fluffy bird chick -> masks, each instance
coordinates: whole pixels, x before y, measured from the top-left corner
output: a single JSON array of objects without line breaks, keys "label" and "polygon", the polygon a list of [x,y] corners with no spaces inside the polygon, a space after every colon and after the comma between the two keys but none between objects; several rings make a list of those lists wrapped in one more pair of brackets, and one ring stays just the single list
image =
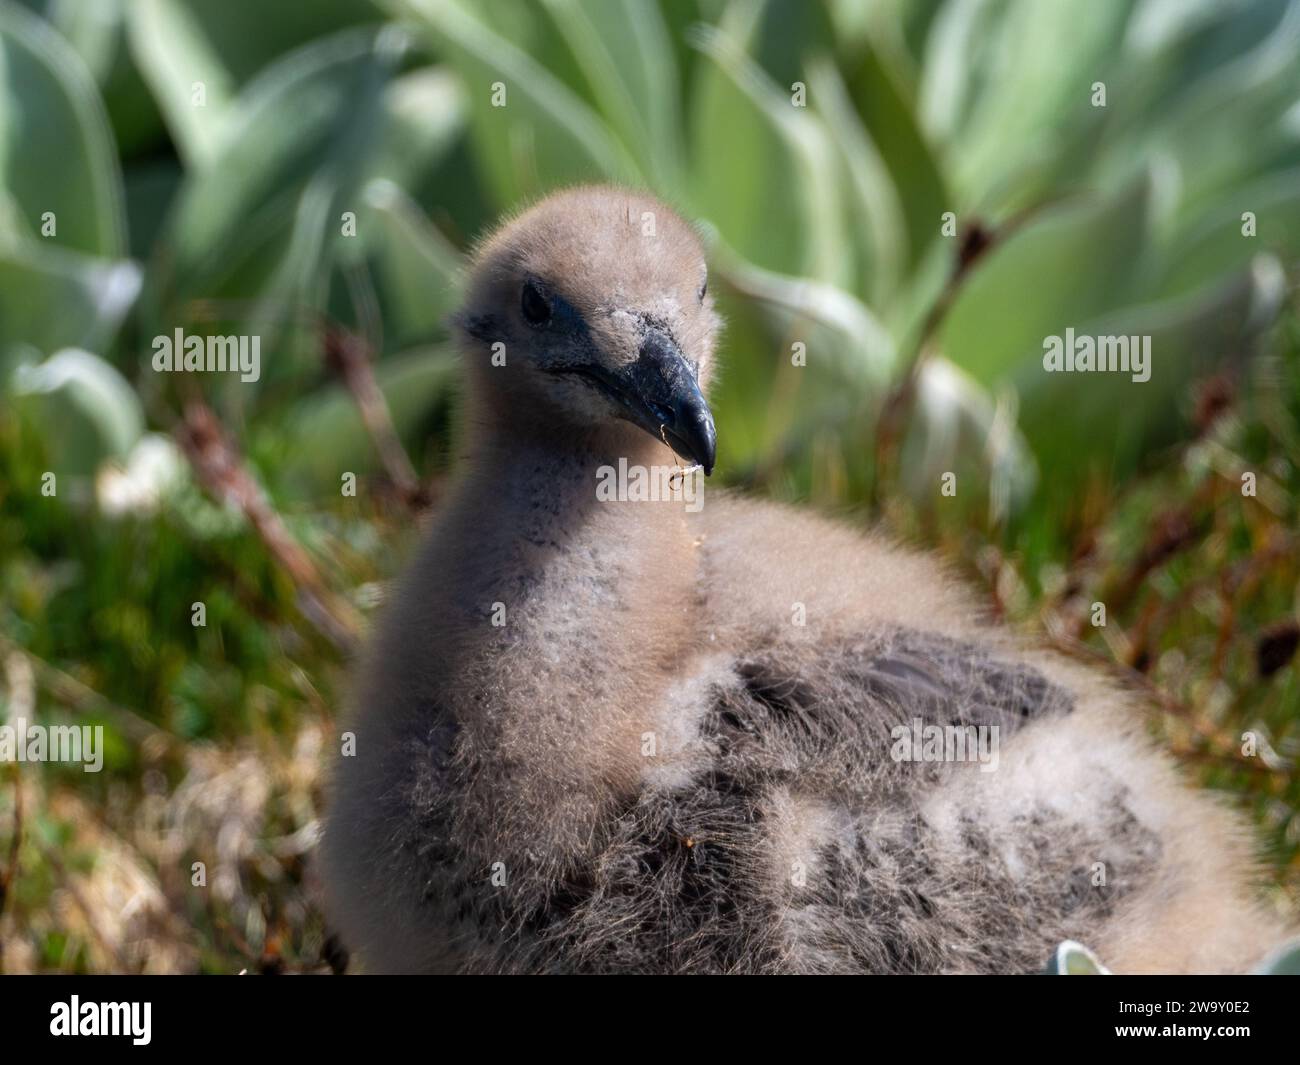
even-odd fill
[{"label": "fluffy bird chick", "polygon": [[460,325],[467,378],[467,445],[456,486],[388,607],[356,689],[355,756],[339,759],[322,851],[330,918],[367,970],[490,972],[1038,972],[1062,939],[1083,940],[1117,971],[1241,970],[1265,953],[1282,931],[1251,899],[1252,850],[1245,827],[1208,796],[1189,790],[1145,737],[1138,702],[1102,677],[1019,645],[976,612],[966,591],[933,560],[797,511],[708,491],[697,514],[683,499],[598,499],[601,468],[714,466],[715,429],[706,400],[717,330],[702,250],[690,227],[660,202],[623,189],[587,186],[555,194],[504,225],[477,250]]}]

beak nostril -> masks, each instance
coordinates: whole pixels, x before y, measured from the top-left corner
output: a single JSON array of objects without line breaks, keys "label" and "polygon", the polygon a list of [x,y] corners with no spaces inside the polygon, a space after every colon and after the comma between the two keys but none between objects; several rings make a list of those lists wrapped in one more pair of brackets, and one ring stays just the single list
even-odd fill
[{"label": "beak nostril", "polygon": [[688,360],[666,328],[645,319],[636,359],[615,369],[596,360],[555,367],[554,372],[576,376],[611,399],[617,416],[631,422],[663,442],[679,457],[702,467],[706,475],[713,471],[716,448],[716,431],[712,415],[698,381],[698,364]]}]

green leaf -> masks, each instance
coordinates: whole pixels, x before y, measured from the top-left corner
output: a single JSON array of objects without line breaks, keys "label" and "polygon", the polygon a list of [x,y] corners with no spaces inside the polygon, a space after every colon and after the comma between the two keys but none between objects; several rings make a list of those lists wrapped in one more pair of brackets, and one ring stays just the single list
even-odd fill
[{"label": "green leaf", "polygon": [[367,211],[366,222],[377,222],[376,239],[370,241],[370,252],[376,263],[380,291],[384,300],[386,339],[404,345],[442,331],[448,316],[456,309],[460,298],[464,259],[455,247],[441,234],[420,209],[398,186],[383,179],[368,184],[363,199]]},{"label": "green leaf", "polygon": [[385,91],[382,132],[368,171],[368,178],[385,179],[407,190],[420,188],[435,175],[438,167],[444,164],[464,133],[467,116],[467,101],[464,88],[451,70],[441,67],[424,67],[395,78]]},{"label": "green leaf", "polygon": [[996,526],[1025,503],[1038,482],[1038,470],[1031,450],[1015,424],[1016,410],[1014,392],[995,397],[946,359],[931,355],[922,362],[916,377],[916,401],[904,441],[900,465],[906,490],[919,505],[932,504],[944,473],[953,472],[961,479],[972,476],[988,488],[989,521]]},{"label": "green leaf", "polygon": [[1173,437],[1188,385],[1198,377],[1235,367],[1256,350],[1274,321],[1285,294],[1285,277],[1277,260],[1260,255],[1247,270],[1211,288],[1159,303],[1116,311],[1074,325],[1076,335],[1150,337],[1149,381],[1134,381],[1131,372],[1044,372],[1042,344],[1024,360],[1013,377],[1022,405],[1020,425],[1043,469],[1052,471],[1043,486],[1051,502],[1062,506],[1088,470],[1122,478],[1134,468],[1140,456]]},{"label": "green leaf", "polygon": [[1136,20],[1120,59],[1127,76],[1119,89],[1126,106],[1115,111],[1102,157],[1106,172],[1124,174],[1141,160],[1154,156],[1164,158],[1176,177],[1176,214],[1199,213],[1208,199],[1237,192],[1240,186],[1268,170],[1300,164],[1300,141],[1294,121],[1294,103],[1300,95],[1300,67],[1293,61],[1300,44],[1300,8],[1294,4],[1260,3],[1239,9],[1209,8],[1185,19],[1192,27],[1167,26],[1178,18]]},{"label": "green leaf", "polygon": [[835,45],[832,15],[823,4],[793,4],[780,0],[759,0],[754,30],[747,44],[758,65],[787,93],[793,90],[793,83],[804,79],[808,63],[813,58],[828,53]]},{"label": "green leaf", "polygon": [[823,59],[810,64],[809,79],[813,99],[828,128],[837,131],[834,141],[839,153],[850,192],[848,210],[849,233],[861,233],[861,240],[845,242],[859,249],[866,275],[863,287],[872,306],[883,307],[890,303],[902,279],[908,255],[907,237],[900,195],[878,150],[854,109],[845,84],[834,64]]},{"label": "green leaf", "polygon": [[646,176],[662,187],[676,188],[681,180],[681,153],[677,70],[667,29],[657,6],[634,0],[545,0],[547,8],[582,70],[598,107]]},{"label": "green leaf", "polygon": [[[310,5],[285,5],[251,0],[133,0],[128,9],[130,43],[138,66],[146,78],[183,159],[191,168],[212,165],[235,96],[276,58],[313,40],[380,19],[381,11],[369,0],[314,0]],[[206,103],[195,105],[195,83],[202,83]]]},{"label": "green leaf", "polygon": [[634,180],[638,170],[628,154],[609,134],[594,112],[572,91],[536,60],[453,2],[446,0],[402,0],[399,6],[433,31],[439,51],[463,79],[472,115],[471,132],[484,173],[501,208],[535,197],[558,185],[588,180]]},{"label": "green leaf", "polygon": [[[125,227],[121,175],[112,136],[96,87],[79,55],[47,24],[5,0],[0,0],[0,230],[113,259],[125,254]],[[42,215],[54,215],[55,236],[41,237]]]},{"label": "green leaf", "polygon": [[985,0],[954,0],[941,6],[930,26],[926,39],[918,89],[917,115],[928,135],[942,142],[954,137],[968,117],[981,88],[980,69],[988,60],[990,29],[996,25],[1000,7]]},{"label": "green leaf", "polygon": [[126,0],[101,0],[93,4],[54,1],[42,12],[50,24],[81,58],[88,72],[102,89],[108,81],[118,53],[125,13]]},{"label": "green leaf", "polygon": [[782,334],[804,343],[810,365],[833,370],[838,382],[877,390],[887,383],[894,369],[895,349],[888,332],[864,303],[836,286],[808,278],[787,276],[768,271],[748,261],[726,245],[716,244],[716,258],[727,283],[773,316]]},{"label": "green leaf", "polygon": [[761,268],[842,284],[851,282],[854,267],[843,236],[844,204],[835,152],[823,123],[805,107],[794,107],[790,94],[783,91],[744,53],[734,37],[710,27],[698,27],[692,38],[709,61],[701,70],[693,118],[692,201],[698,214],[705,215],[734,249]]},{"label": "green leaf", "polygon": [[1080,943],[1068,940],[1061,943],[1048,963],[1045,972],[1050,975],[1110,975],[1110,972],[1093,952]]},{"label": "green leaf", "polygon": [[[292,442],[291,449],[275,467],[283,482],[311,494],[322,490],[338,490],[339,478],[344,471],[364,473],[379,469],[378,456],[362,421],[354,398],[340,385],[330,385],[299,401],[288,415],[285,439]],[[439,398],[447,394],[459,377],[459,362],[454,352],[446,348],[421,348],[393,356],[375,365],[376,381],[387,400],[396,430],[408,444],[417,443],[416,432]]]},{"label": "green leaf", "polygon": [[[212,167],[189,176],[148,274],[151,323],[156,332],[199,319],[207,300],[239,311],[218,316],[237,319],[243,330],[261,335],[263,350],[270,350],[278,333],[325,307],[329,277],[343,232],[343,213],[361,211],[360,189],[368,157],[380,135],[384,114],[385,86],[405,44],[401,34],[348,30],[287,55],[251,83],[233,106],[238,119],[225,128]],[[271,373],[280,378],[292,370],[293,348]]]},{"label": "green leaf", "polygon": [[[994,26],[983,23],[982,48],[974,49],[977,68],[960,91],[971,102],[960,123],[943,131],[948,174],[963,204],[994,212],[1000,205],[1021,203],[1016,186],[1023,176],[1032,182],[1035,170],[1061,150],[1066,140],[1078,137],[1078,128],[1097,121],[1102,109],[1092,107],[1090,96],[1093,83],[1105,79],[1097,72],[1108,71],[1119,48],[1130,6],[1129,0],[1104,0],[1080,6],[1041,3],[1036,0],[1011,0]],[[950,52],[927,57],[926,71],[942,79]],[[1004,75],[1008,68],[1016,70],[1014,79]]]},{"label": "green leaf", "polygon": [[[1160,260],[1166,271],[1155,290],[1161,297],[1184,294],[1242,268],[1260,251],[1271,251],[1284,261],[1293,261],[1300,257],[1300,167],[1269,174],[1260,180],[1237,188],[1207,209],[1198,224],[1180,228],[1173,234],[1169,248],[1161,251]],[[1256,236],[1250,237],[1243,234],[1243,214],[1247,210],[1255,216]]]},{"label": "green leaf", "polygon": [[1273,951],[1253,972],[1259,975],[1300,975],[1300,940],[1292,940]]},{"label": "green leaf", "polygon": [[103,459],[110,456],[125,459],[143,431],[143,416],[137,395],[121,374],[102,358],[81,349],[62,349],[39,364],[18,365],[9,384],[18,409],[35,421],[57,472],[92,473]]},{"label": "green leaf", "polygon": [[147,259],[164,226],[183,181],[183,171],[180,164],[173,158],[135,164],[126,172],[124,184],[130,234],[130,246],[133,256],[142,260]]},{"label": "green leaf", "polygon": [[874,45],[864,45],[856,61],[846,71],[850,94],[865,127],[877,148],[895,187],[903,192],[902,210],[907,236],[908,268],[913,269],[925,260],[928,249],[939,238],[943,212],[955,208],[931,147],[921,130],[911,101],[900,76],[884,59]]},{"label": "green leaf", "polygon": [[120,158],[126,160],[137,158],[156,150],[165,140],[164,122],[133,58],[129,45],[128,14],[134,0],[98,0],[94,4],[76,0],[52,0],[44,6],[44,15],[81,57],[98,86],[116,139]]},{"label": "green leaf", "polygon": [[1108,200],[1085,200],[1045,211],[988,253],[958,294],[941,331],[942,353],[985,385],[990,385],[1019,364],[1029,352],[1041,352],[1042,341],[1124,302],[1129,280],[1135,273],[1145,242],[1147,183],[1138,181],[1120,195]]},{"label": "green leaf", "polygon": [[179,153],[189,168],[201,168],[213,164],[220,137],[220,127],[236,89],[234,79],[208,38],[193,8],[182,0],[137,0],[129,9],[129,34],[136,61],[148,83],[168,125]]},{"label": "green leaf", "polygon": [[113,262],[62,249],[37,245],[7,250],[0,248],[0,352],[28,347],[44,355],[65,347],[82,347],[101,353],[106,352],[125,314],[132,307],[140,288],[140,270],[130,262]]}]

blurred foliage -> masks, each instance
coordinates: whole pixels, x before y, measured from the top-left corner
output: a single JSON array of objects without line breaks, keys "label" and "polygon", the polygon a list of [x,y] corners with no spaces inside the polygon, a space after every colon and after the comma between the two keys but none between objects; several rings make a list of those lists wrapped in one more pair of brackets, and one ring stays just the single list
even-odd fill
[{"label": "blurred foliage", "polygon": [[[6,713],[104,724],[111,739],[105,773],[0,765],[0,944],[6,969],[316,969],[332,957],[310,883],[323,747],[333,743],[346,656],[325,617],[370,613],[419,530],[413,502],[438,495],[456,425],[455,367],[443,321],[457,301],[466,248],[502,213],[567,181],[614,180],[649,186],[704,226],[726,330],[717,412],[721,481],[886,524],[963,560],[1003,615],[1150,682],[1163,736],[1209,783],[1241,795],[1267,833],[1279,907],[1300,901],[1300,696],[1297,675],[1300,342],[1294,285],[1300,228],[1300,9],[1295,0],[1105,0],[1069,5],[1026,0],[542,0],[321,0],[298,6],[236,0],[0,0],[0,656]],[[1152,381],[1042,373],[1042,338],[1069,327],[1082,334],[1152,335]],[[152,372],[152,337],[259,334],[264,362],[257,384]],[[423,486],[414,495],[382,452],[327,338],[342,331],[373,350],[373,374]],[[243,482],[204,459],[233,448],[254,479]],[[217,441],[186,413],[202,398],[226,434]],[[306,565],[272,546],[278,528],[305,550]],[[935,491],[945,470],[963,486],[956,500]],[[207,889],[191,887],[193,862],[206,862]],[[346,472],[362,478],[356,497],[339,495]],[[1241,473],[1257,474],[1258,495],[1242,496]],[[192,603],[206,603],[206,627],[190,625]],[[1089,624],[1096,601],[1109,607],[1106,627]],[[1258,736],[1258,755],[1242,757],[1243,732]]]}]

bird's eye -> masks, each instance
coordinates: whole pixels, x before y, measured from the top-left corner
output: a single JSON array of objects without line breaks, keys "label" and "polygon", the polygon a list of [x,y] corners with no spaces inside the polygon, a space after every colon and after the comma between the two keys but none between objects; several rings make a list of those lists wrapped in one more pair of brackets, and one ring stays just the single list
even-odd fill
[{"label": "bird's eye", "polygon": [[704,300],[707,292],[708,282],[707,272],[701,283],[698,294],[698,298],[701,304]]},{"label": "bird's eye", "polygon": [[551,320],[552,314],[551,303],[532,281],[524,283],[521,298],[521,312],[526,322],[533,327],[543,327]]}]

